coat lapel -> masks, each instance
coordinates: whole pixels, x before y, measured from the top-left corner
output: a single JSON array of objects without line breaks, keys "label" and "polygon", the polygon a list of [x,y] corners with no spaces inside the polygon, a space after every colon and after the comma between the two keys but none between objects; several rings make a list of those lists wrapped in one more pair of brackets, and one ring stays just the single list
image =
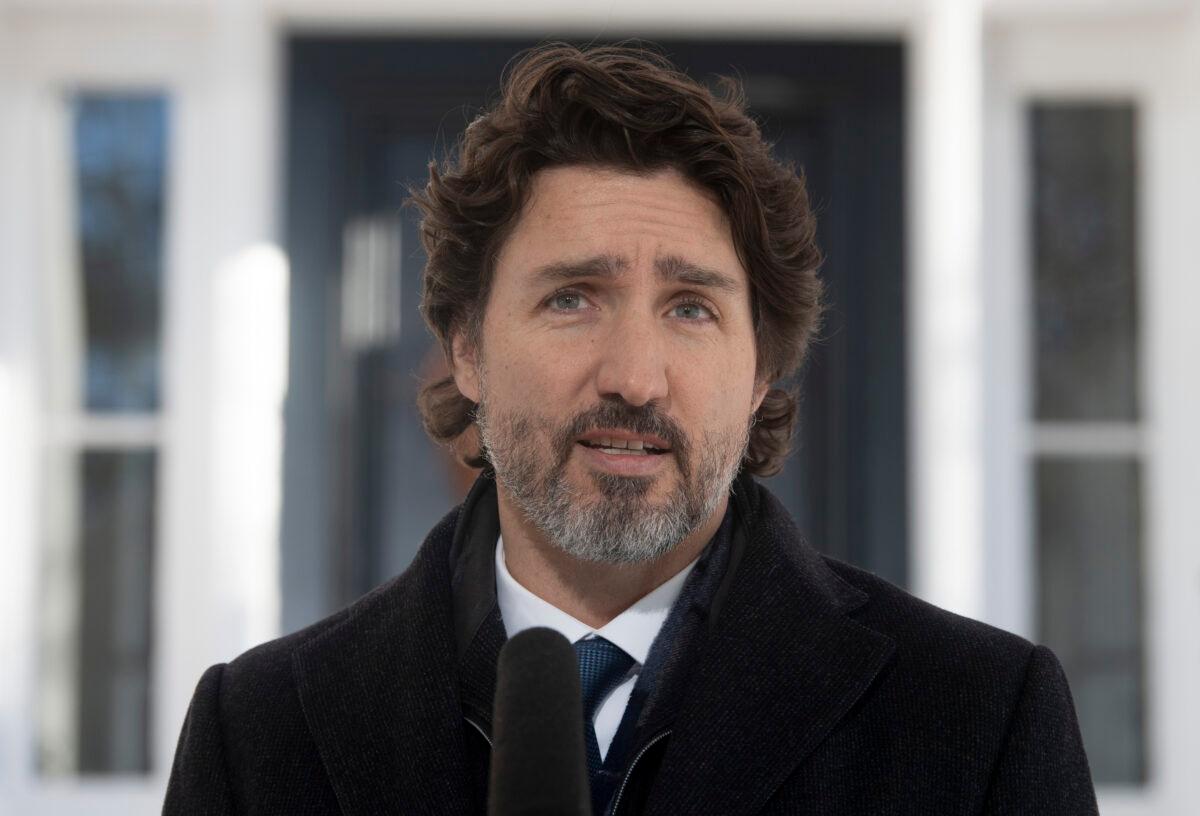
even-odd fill
[{"label": "coat lapel", "polygon": [[744,548],[723,605],[678,712],[659,774],[651,791],[646,812],[751,813],[761,808],[790,773],[807,757],[864,694],[891,657],[896,645],[888,637],[860,626],[847,614],[868,600],[866,596],[837,577],[817,553],[803,543],[788,514],[766,490],[741,479],[739,505],[745,524]]},{"label": "coat lapel", "polygon": [[416,814],[464,814],[470,812],[472,792],[466,765],[462,713],[457,694],[456,648],[452,624],[448,551],[455,524],[453,514],[433,531],[410,570],[354,604],[345,621],[298,648],[293,657],[293,667],[305,716],[343,811],[349,816],[391,813]]}]

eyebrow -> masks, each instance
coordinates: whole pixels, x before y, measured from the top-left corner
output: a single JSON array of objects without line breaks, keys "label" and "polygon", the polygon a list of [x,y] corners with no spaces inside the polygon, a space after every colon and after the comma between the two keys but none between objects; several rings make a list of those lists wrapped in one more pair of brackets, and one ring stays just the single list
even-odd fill
[{"label": "eyebrow", "polygon": [[695,264],[677,256],[666,256],[656,261],[656,267],[660,280],[681,282],[696,286],[716,289],[732,294],[739,292],[741,287],[735,279],[722,272]]},{"label": "eyebrow", "polygon": [[[533,282],[537,284],[553,284],[579,278],[615,279],[629,268],[629,262],[621,256],[605,254],[580,261],[554,262],[540,267],[533,273]],[[655,260],[655,268],[660,281],[685,283],[690,285],[720,290],[729,293],[738,293],[742,286],[732,277],[722,272],[699,265],[678,256],[670,255]]]},{"label": "eyebrow", "polygon": [[620,256],[604,254],[580,261],[554,262],[535,269],[532,281],[537,284],[552,284],[572,279],[588,277],[610,279],[618,277],[628,266],[628,262]]}]

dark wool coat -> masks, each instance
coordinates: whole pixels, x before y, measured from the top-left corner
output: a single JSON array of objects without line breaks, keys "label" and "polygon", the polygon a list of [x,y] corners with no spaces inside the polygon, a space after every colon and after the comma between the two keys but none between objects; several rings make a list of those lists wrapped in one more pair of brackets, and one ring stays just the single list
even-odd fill
[{"label": "dark wool coat", "polygon": [[[820,555],[803,542],[786,511],[768,491],[746,476],[735,484],[736,533],[711,618],[662,720],[631,749],[615,806],[618,814],[1055,814],[1097,814],[1095,798],[1067,683],[1053,653],[1015,636],[935,608],[866,572]],[[265,644],[203,674],[184,723],[164,806],[165,814],[469,814],[486,812],[488,692],[495,673],[463,670],[473,642],[477,667],[485,620],[497,621],[486,555],[495,544],[494,486],[482,479],[467,501],[433,529],[410,569],[343,611],[295,634]],[[481,649],[484,655],[497,651],[502,635]]]}]

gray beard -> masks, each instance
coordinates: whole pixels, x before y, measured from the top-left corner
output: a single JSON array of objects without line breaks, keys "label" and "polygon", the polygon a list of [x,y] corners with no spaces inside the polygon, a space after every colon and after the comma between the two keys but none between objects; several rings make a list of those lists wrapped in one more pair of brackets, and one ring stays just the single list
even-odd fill
[{"label": "gray beard", "polygon": [[[524,517],[561,551],[582,561],[613,564],[633,564],[655,560],[665,555],[708,520],[735,480],[749,443],[750,421],[740,433],[708,434],[701,442],[696,456],[679,426],[653,408],[636,409],[623,403],[607,402],[558,428],[549,420],[525,411],[493,417],[481,402],[475,415],[484,451],[496,476]],[[675,488],[660,506],[647,498],[656,477],[634,477],[595,472],[589,474],[600,495],[588,501],[567,482],[566,467],[580,434],[598,427],[626,428],[637,433],[655,434],[668,440],[681,475]]]}]

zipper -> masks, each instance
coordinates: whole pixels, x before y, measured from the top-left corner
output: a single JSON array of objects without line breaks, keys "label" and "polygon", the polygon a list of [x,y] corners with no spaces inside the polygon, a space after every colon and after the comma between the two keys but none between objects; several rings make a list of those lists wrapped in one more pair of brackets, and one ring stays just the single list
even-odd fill
[{"label": "zipper", "polygon": [[[625,789],[638,763],[648,750],[660,741],[671,734],[671,729],[658,734],[653,738],[640,750],[631,763],[613,802],[610,813],[616,816]],[[491,739],[481,725],[471,718],[464,715],[464,719],[479,732],[488,744],[489,748],[494,747]]]},{"label": "zipper", "polygon": [[608,812],[612,816],[616,816],[619,811],[619,807],[623,793],[634,771],[637,764],[647,751],[657,743],[672,733],[671,729],[658,734],[653,738],[640,750],[631,763],[613,802],[612,807]]},{"label": "zipper", "polygon": [[488,744],[490,748],[494,747],[492,741],[483,727],[474,720],[464,715],[464,719],[478,731]]}]

